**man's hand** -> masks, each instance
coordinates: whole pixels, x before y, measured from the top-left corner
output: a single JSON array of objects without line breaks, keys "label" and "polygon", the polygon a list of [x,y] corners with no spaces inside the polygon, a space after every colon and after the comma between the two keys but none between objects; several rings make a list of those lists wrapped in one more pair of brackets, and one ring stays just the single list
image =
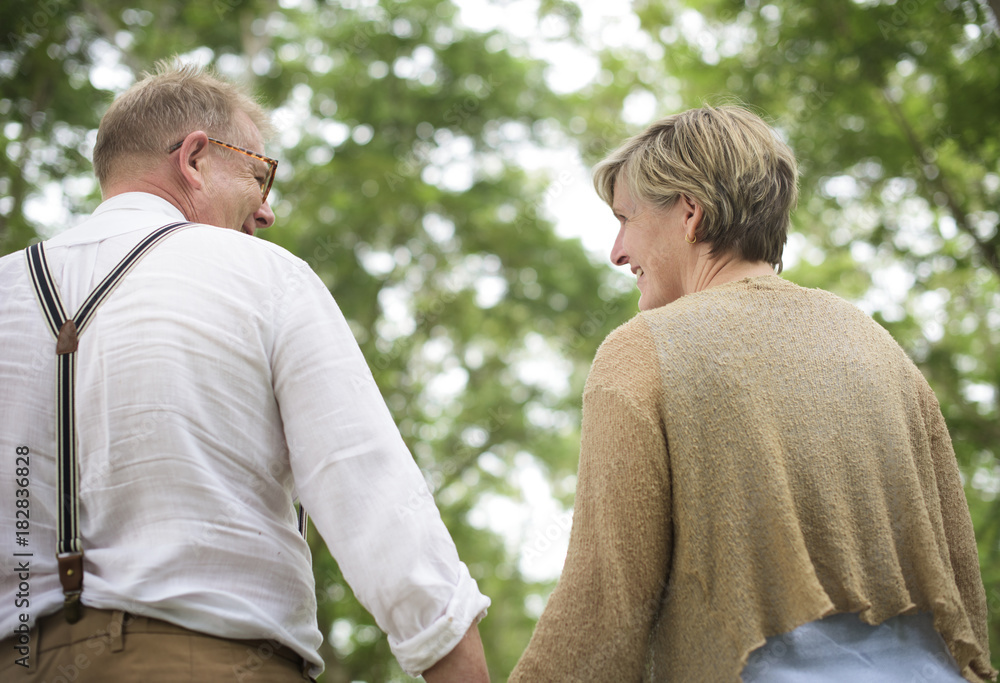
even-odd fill
[{"label": "man's hand", "polygon": [[489,683],[489,676],[481,640],[478,631],[477,625],[473,624],[462,639],[450,653],[446,655],[430,668],[423,672],[423,677],[427,683]]}]

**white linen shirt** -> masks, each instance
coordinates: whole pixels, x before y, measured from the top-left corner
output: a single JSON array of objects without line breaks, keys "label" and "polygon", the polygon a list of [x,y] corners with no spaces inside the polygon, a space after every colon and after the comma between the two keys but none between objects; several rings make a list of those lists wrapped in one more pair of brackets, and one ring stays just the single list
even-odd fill
[{"label": "white linen shirt", "polygon": [[[489,605],[460,559],[421,474],[399,434],[347,324],[330,293],[306,263],[277,246],[235,231],[198,225],[173,234],[150,252],[103,305],[81,337],[77,363],[76,409],[80,471],[80,528],[85,552],[83,604],[162,619],[194,630],[232,639],[272,639],[289,646],[312,663],[313,676],[322,670],[310,549],[297,532],[293,498],[298,495],[360,602],[372,613],[404,670],[416,676],[450,651]],[[23,251],[0,258],[0,388],[0,520],[0,630],[8,638],[22,619],[29,623],[60,608],[64,600],[56,569],[55,345],[31,286]],[[132,247],[155,228],[185,219],[175,207],[154,195],[130,192],[105,201],[88,220],[46,242],[47,259],[69,315]],[[15,545],[16,479],[28,479],[28,545]],[[28,468],[18,471],[14,453],[29,451]],[[17,568],[28,561],[28,599]]]}]

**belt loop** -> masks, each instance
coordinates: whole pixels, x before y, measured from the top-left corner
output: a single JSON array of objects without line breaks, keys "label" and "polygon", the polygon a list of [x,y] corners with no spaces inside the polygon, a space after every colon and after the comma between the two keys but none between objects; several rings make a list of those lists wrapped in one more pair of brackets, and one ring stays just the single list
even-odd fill
[{"label": "belt loop", "polygon": [[38,672],[38,661],[41,653],[40,646],[41,619],[36,619],[34,627],[29,633],[29,641],[30,655],[27,670],[28,675],[32,676]]},{"label": "belt loop", "polygon": [[110,642],[110,651],[113,653],[121,652],[124,648],[123,638],[124,624],[124,612],[120,610],[114,610],[108,627],[108,631]]}]

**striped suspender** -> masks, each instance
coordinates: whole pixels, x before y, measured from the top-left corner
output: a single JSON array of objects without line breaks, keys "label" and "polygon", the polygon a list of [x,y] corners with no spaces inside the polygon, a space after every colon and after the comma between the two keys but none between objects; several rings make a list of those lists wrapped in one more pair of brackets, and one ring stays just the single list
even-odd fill
[{"label": "striped suspender", "polygon": [[93,318],[97,309],[138,262],[144,256],[161,241],[177,230],[190,227],[192,223],[180,222],[162,227],[152,232],[130,251],[86,299],[73,319],[66,316],[57,286],[50,273],[42,243],[36,243],[26,250],[28,265],[36,294],[50,329],[57,341],[56,350],[58,357],[57,387],[58,495],[58,539],[57,552],[60,580],[64,590],[66,619],[70,624],[78,621],[81,615],[80,597],[83,585],[83,549],[79,531],[79,485],[74,402],[75,358],[79,338]]},{"label": "striped suspender", "polygon": [[298,529],[302,538],[308,542],[308,529],[309,519],[308,514],[304,506],[300,504],[297,511]]}]

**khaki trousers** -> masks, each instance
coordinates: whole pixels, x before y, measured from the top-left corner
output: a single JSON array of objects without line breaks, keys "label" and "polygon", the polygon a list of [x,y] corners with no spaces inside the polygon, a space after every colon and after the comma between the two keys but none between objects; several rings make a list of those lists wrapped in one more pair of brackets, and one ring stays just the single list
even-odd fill
[{"label": "khaki trousers", "polygon": [[228,640],[189,630],[164,621],[114,611],[83,607],[83,617],[76,624],[68,624],[61,612],[41,618],[27,636],[7,638],[0,642],[0,678],[3,683],[22,681],[26,683],[178,683],[182,682],[299,683],[313,680],[305,674],[302,658],[289,648],[270,640]]}]

